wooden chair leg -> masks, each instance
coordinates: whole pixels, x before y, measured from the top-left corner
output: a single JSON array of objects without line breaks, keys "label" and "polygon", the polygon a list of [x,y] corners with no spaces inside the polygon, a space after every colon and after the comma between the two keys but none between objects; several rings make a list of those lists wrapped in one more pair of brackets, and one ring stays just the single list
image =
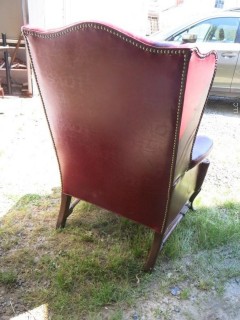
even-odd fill
[{"label": "wooden chair leg", "polygon": [[153,269],[155,265],[159,251],[160,251],[163,237],[162,234],[155,232],[154,235],[154,237],[151,249],[150,250],[147,260],[144,266],[144,271],[147,272],[151,272]]},{"label": "wooden chair leg", "polygon": [[62,192],[61,200],[61,204],[60,209],[56,226],[56,228],[64,228],[66,223],[66,220],[70,213],[71,213],[70,208],[71,199],[72,197],[63,193]]},{"label": "wooden chair leg", "polygon": [[200,162],[199,174],[197,179],[196,188],[195,192],[192,194],[189,200],[190,203],[189,208],[192,210],[194,210],[193,203],[196,197],[199,193],[201,190],[201,188],[208,170],[210,163],[208,159],[205,159],[201,164]]}]

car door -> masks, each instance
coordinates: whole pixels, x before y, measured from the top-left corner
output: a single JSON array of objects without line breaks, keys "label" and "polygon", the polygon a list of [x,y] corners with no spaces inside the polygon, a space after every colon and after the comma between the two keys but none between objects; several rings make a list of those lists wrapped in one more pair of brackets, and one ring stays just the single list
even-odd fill
[{"label": "car door", "polygon": [[209,31],[206,35],[204,41],[209,44],[212,45],[212,49],[216,50],[218,54],[218,59],[217,70],[212,88],[212,91],[217,92],[223,92],[227,94],[231,93],[234,76],[236,69],[240,51],[240,45],[238,42],[237,44],[239,25],[239,18],[235,17],[221,17],[219,18],[212,19],[208,22],[212,25],[211,26]]},{"label": "car door", "polygon": [[[231,87],[231,96],[240,97],[240,56],[239,54],[238,59],[234,73],[232,82]],[[239,49],[240,51],[240,43],[238,43]]]},{"label": "car door", "polygon": [[217,51],[218,58],[217,63],[217,68],[214,80],[212,87],[212,92],[220,93],[220,92],[228,94],[231,92],[232,85],[237,64],[239,57],[240,45],[236,43],[214,43],[208,48]]},{"label": "car door", "polygon": [[230,94],[232,84],[234,84],[235,88],[240,86],[240,68],[236,68],[239,59],[240,45],[237,41],[237,37],[239,26],[239,17],[218,17],[216,18],[207,19],[186,28],[166,39],[172,41],[182,42],[183,37],[187,34],[195,35],[197,38],[196,43],[201,52],[208,52],[209,50],[213,50],[217,51],[218,56],[217,69],[212,88],[212,92],[220,92],[226,95]]}]

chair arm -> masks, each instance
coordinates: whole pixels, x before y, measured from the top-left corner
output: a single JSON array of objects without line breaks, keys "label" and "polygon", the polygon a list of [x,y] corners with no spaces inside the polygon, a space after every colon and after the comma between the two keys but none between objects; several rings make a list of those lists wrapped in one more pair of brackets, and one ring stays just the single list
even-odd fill
[{"label": "chair arm", "polygon": [[193,147],[192,155],[189,169],[193,168],[208,156],[212,148],[213,144],[213,142],[209,137],[205,136],[199,136],[201,135],[197,136]]}]

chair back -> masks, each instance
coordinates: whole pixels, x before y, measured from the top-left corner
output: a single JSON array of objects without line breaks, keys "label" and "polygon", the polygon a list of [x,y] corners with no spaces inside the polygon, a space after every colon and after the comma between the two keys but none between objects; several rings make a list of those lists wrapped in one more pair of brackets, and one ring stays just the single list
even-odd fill
[{"label": "chair back", "polygon": [[[165,44],[154,44],[149,40],[138,38],[111,26],[96,22],[84,22],[60,29],[44,31],[25,26],[23,31],[29,50],[35,74],[58,159],[62,183],[62,189],[64,193],[80,198],[100,206],[161,232],[167,214],[173,181],[182,171],[187,169],[191,157],[192,147],[211,82],[215,66],[215,54],[201,56],[197,50],[182,46],[172,46]],[[188,156],[180,157],[186,147]]]}]

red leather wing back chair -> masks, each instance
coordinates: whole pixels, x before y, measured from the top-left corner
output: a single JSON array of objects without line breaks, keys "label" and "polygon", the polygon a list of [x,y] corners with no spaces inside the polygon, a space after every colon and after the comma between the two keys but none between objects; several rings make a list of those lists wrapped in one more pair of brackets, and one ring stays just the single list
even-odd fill
[{"label": "red leather wing back chair", "polygon": [[[209,163],[206,158],[212,146],[212,142],[208,137],[197,137],[198,128],[215,70],[216,55],[212,52],[202,56],[197,49],[180,46],[153,43],[148,40],[139,38],[108,25],[96,22],[85,22],[55,30],[38,30],[25,25],[22,29],[28,48],[58,160],[62,185],[62,200],[56,227],[64,227],[67,218],[80,198],[144,225],[154,230],[154,239],[144,270],[151,270],[154,266],[159,250],[171,232],[192,203],[201,188]],[[78,199],[71,203],[71,197]]]}]

